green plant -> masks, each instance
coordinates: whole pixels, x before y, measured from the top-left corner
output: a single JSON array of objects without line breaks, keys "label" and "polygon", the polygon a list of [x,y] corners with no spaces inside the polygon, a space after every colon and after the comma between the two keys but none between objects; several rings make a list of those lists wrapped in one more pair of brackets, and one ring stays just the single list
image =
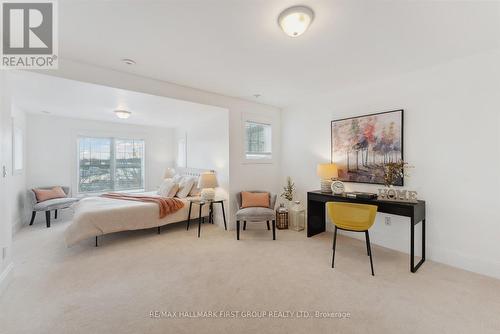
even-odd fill
[{"label": "green plant", "polygon": [[281,193],[280,197],[285,199],[289,201],[291,201],[293,200],[293,196],[295,189],[295,185],[292,180],[288,175],[287,180],[287,184],[283,188],[284,191]]},{"label": "green plant", "polygon": [[398,179],[409,176],[407,169],[412,167],[408,165],[408,163],[402,160],[398,160],[400,161],[386,163],[384,167],[384,185],[388,187],[395,184]]}]

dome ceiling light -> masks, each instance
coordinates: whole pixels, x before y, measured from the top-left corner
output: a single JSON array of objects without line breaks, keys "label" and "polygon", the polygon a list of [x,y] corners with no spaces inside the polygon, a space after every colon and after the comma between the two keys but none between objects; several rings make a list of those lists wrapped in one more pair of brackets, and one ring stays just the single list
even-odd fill
[{"label": "dome ceiling light", "polygon": [[123,119],[128,119],[130,117],[131,113],[131,112],[126,110],[118,109],[119,110],[115,110],[114,112],[118,118]]},{"label": "dome ceiling light", "polygon": [[311,8],[304,6],[294,6],[284,10],[278,17],[278,23],[281,28],[288,36],[293,37],[297,37],[303,34],[308,28],[312,22],[314,18],[314,13]]}]

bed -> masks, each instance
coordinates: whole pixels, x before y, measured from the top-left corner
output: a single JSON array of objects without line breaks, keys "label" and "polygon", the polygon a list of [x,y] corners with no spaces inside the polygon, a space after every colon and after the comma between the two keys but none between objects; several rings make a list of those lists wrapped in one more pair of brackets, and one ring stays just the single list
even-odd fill
[{"label": "bed", "polygon": [[[97,237],[106,234],[123,231],[144,229],[157,227],[159,232],[161,226],[174,223],[186,221],[188,218],[189,200],[194,197],[179,198],[185,205],[176,212],[172,213],[161,219],[159,217],[159,209],[158,204],[101,197],[88,197],[82,199],[72,207],[74,210],[74,216],[72,221],[65,231],[65,242],[68,247],[73,245],[83,240],[95,237],[97,246]],[[182,175],[191,176],[199,176],[199,172],[191,170],[182,170]],[[208,216],[209,210],[208,206],[204,206],[202,212],[202,216]],[[156,192],[147,192],[141,194],[151,196],[158,196]]]}]

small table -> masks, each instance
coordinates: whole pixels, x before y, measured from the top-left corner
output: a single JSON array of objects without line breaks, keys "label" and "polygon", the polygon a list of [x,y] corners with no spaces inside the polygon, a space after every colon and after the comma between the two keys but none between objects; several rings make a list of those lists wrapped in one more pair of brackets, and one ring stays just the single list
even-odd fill
[{"label": "small table", "polygon": [[188,215],[187,226],[187,230],[189,230],[191,215],[192,207],[193,203],[199,205],[198,226],[198,238],[200,237],[201,225],[204,221],[204,217],[202,217],[202,207],[205,205],[209,205],[209,213],[208,222],[213,224],[214,220],[213,215],[213,207],[214,203],[217,204],[221,204],[224,224],[225,230],[227,230],[227,226],[225,214],[224,203],[224,199],[204,200],[200,198],[195,199],[190,199],[189,202],[190,202]]}]

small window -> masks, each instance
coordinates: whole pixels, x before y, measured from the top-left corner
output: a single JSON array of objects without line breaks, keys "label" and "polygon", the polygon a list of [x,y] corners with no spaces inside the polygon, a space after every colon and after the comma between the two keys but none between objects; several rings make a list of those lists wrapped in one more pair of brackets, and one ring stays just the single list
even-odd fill
[{"label": "small window", "polygon": [[78,192],[83,193],[113,191],[140,190],[144,189],[144,140],[138,140],[107,138],[102,138],[80,137],[78,145],[78,154],[79,158],[78,169]]},{"label": "small window", "polygon": [[268,124],[251,121],[245,121],[245,158],[248,160],[272,160],[272,129],[271,124]]}]

